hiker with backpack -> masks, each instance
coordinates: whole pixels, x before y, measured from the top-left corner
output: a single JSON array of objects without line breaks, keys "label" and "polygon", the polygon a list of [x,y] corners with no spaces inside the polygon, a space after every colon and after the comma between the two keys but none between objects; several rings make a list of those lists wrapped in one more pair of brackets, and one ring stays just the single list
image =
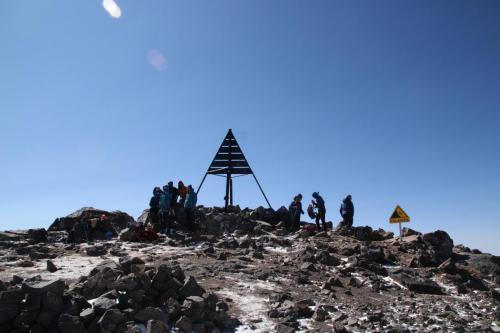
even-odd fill
[{"label": "hiker with backpack", "polygon": [[348,195],[343,201],[340,207],[340,213],[343,219],[343,223],[342,221],[343,226],[345,226],[349,228],[351,228],[353,224],[354,208],[351,195]]},{"label": "hiker with backpack", "polygon": [[321,220],[323,227],[323,231],[327,231],[325,219],[326,217],[326,209],[324,199],[320,196],[318,192],[314,192],[311,196],[315,199],[312,202],[313,206],[317,208],[318,211],[316,215],[316,220],[315,220],[318,232],[320,230],[320,226],[319,221]]},{"label": "hiker with backpack", "polygon": [[160,200],[162,192],[162,191],[159,187],[155,187],[153,191],[153,197],[151,197],[150,202],[149,204],[150,208],[148,216],[148,223],[153,226],[153,227],[158,226],[159,218]]},{"label": "hiker with backpack", "polygon": [[189,231],[193,231],[196,229],[195,224],[195,212],[197,201],[197,195],[192,186],[193,185],[189,185],[187,189],[189,189],[188,190],[184,204],[184,211],[185,215],[186,227]]},{"label": "hiker with backpack", "polygon": [[292,202],[289,206],[290,217],[290,221],[289,230],[294,232],[300,230],[300,222],[301,214],[304,214],[301,201],[302,199],[302,194],[299,193],[299,194],[295,196]]}]

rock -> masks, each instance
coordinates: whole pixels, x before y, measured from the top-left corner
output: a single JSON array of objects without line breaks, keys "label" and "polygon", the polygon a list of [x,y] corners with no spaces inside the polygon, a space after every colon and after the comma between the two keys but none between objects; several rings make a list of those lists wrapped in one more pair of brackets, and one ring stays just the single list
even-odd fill
[{"label": "rock", "polygon": [[41,228],[37,229],[29,229],[27,233],[30,241],[33,244],[35,244],[43,242],[47,242],[47,232],[44,228]]},{"label": "rock", "polygon": [[431,280],[427,279],[423,279],[416,277],[412,277],[404,275],[401,280],[404,285],[410,290],[418,293],[433,294],[443,294],[441,287],[435,282]]},{"label": "rock", "polygon": [[196,281],[194,277],[190,276],[185,282],[183,286],[179,289],[179,294],[185,297],[194,296],[202,296],[205,292],[205,291]]},{"label": "rock", "polygon": [[87,326],[95,319],[95,313],[93,308],[87,308],[82,311],[79,316],[84,325]]},{"label": "rock", "polygon": [[407,227],[403,227],[402,229],[402,233],[403,237],[406,237],[416,235],[422,235],[421,233],[412,229]]},{"label": "rock", "polygon": [[442,271],[449,274],[456,274],[457,272],[457,268],[454,262],[451,258],[449,258],[440,265],[439,266],[438,268]]},{"label": "rock", "polygon": [[181,316],[177,321],[175,325],[178,328],[183,332],[184,332],[188,333],[192,331],[192,326],[193,326],[192,322],[188,317],[184,316]]},{"label": "rock", "polygon": [[59,328],[61,332],[68,333],[86,333],[87,331],[85,327],[82,322],[81,322],[79,317],[75,316],[72,316],[68,314],[62,314],[59,318]]},{"label": "rock", "polygon": [[130,274],[131,272],[131,266],[134,265],[144,265],[145,263],[143,260],[138,257],[134,257],[126,256],[120,258],[119,261],[121,268],[125,274]]},{"label": "rock", "polygon": [[307,262],[305,263],[304,263],[300,266],[300,270],[303,271],[309,271],[316,272],[317,270],[313,263]]},{"label": "rock", "polygon": [[148,320],[147,325],[146,333],[169,333],[170,331],[168,327],[164,322],[159,320],[151,319],[152,320]]},{"label": "rock", "polygon": [[102,315],[107,311],[116,308],[118,305],[116,299],[117,301],[117,296],[112,293],[114,292],[109,292],[111,293],[104,294],[94,300],[93,304],[93,308],[95,312],[98,316]]},{"label": "rock", "polygon": [[113,233],[113,237],[116,237],[118,232],[134,223],[134,219],[127,214],[119,211],[110,212],[89,207],[84,207],[65,217],[57,218],[48,229],[50,231],[71,231],[77,223],[88,223],[93,218],[99,218],[103,214],[107,216],[107,219],[101,223],[101,227],[105,230],[109,230]]},{"label": "rock", "polygon": [[125,322],[126,322],[126,316],[120,310],[116,309],[108,309],[102,316],[98,321],[97,323],[103,332],[112,332],[121,324]]},{"label": "rock", "polygon": [[44,309],[47,309],[53,312],[58,314],[62,312],[64,309],[64,303],[61,295],[56,294],[50,291],[48,291],[43,297],[42,302]]},{"label": "rock", "polygon": [[90,246],[86,248],[86,254],[89,256],[99,256],[107,254],[107,250],[102,246],[101,245],[98,245],[94,246]]},{"label": "rock", "polygon": [[56,280],[44,281],[32,284],[23,283],[22,288],[26,293],[44,294],[50,291],[51,292],[57,295],[62,295],[64,291],[65,287],[65,283],[60,279],[54,279]]},{"label": "rock", "polygon": [[46,329],[50,327],[53,323],[57,323],[57,314],[48,310],[43,309],[38,315],[36,322]]},{"label": "rock", "polygon": [[317,308],[313,315],[312,319],[316,321],[322,322],[325,321],[328,316],[328,312],[322,307],[321,306]]},{"label": "rock", "polygon": [[278,324],[276,328],[276,333],[292,333],[296,332],[296,329],[290,326],[289,326],[282,324]]},{"label": "rock", "polygon": [[165,323],[167,323],[169,319],[168,314],[164,311],[159,308],[150,307],[146,307],[135,314],[134,319],[140,322],[145,323],[152,319],[161,321]]},{"label": "rock", "polygon": [[50,260],[47,260],[46,264],[47,268],[47,272],[48,271],[52,273],[56,272],[58,269],[54,263]]},{"label": "rock", "polygon": [[23,260],[17,264],[19,265],[17,266],[22,267],[33,267],[34,265],[34,263],[32,261],[28,260]]},{"label": "rock", "polygon": [[20,300],[14,299],[10,299],[4,296],[4,292],[1,292],[0,297],[0,325],[4,324],[12,320],[17,316],[20,309]]},{"label": "rock", "polygon": [[344,320],[348,318],[346,314],[341,312],[339,312],[335,314],[332,318],[332,320],[334,323],[343,321]]},{"label": "rock", "polygon": [[429,246],[430,246],[433,252],[435,261],[436,261],[437,265],[441,264],[441,263],[452,256],[453,250],[454,244],[453,246],[453,241],[450,237],[445,231],[438,230],[431,233],[424,234],[423,237],[424,242]]},{"label": "rock", "polygon": [[318,252],[315,256],[316,261],[324,265],[331,266],[337,266],[341,264],[340,260],[335,257],[330,255],[328,251],[322,250],[320,251],[318,251]]}]

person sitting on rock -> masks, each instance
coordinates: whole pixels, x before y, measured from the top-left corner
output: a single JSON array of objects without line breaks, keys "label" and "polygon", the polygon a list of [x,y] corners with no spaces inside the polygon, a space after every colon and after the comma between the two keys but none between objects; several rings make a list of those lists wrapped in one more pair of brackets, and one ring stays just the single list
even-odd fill
[{"label": "person sitting on rock", "polygon": [[162,192],[160,188],[159,187],[155,187],[153,191],[153,197],[151,197],[149,205],[150,205],[150,208],[148,216],[148,221],[150,225],[154,226],[158,225],[159,216],[160,200]]},{"label": "person sitting on rock", "polygon": [[188,189],[187,195],[184,204],[185,219],[186,223],[186,228],[190,231],[194,231],[195,229],[195,212],[197,201],[197,195],[192,186],[193,185],[189,185],[187,189]]},{"label": "person sitting on rock", "polygon": [[179,181],[178,183],[178,187],[179,201],[179,205],[183,206],[188,192],[187,188],[182,181]]},{"label": "person sitting on rock", "polygon": [[326,217],[326,209],[324,199],[320,196],[318,192],[314,192],[311,196],[315,199],[312,202],[314,206],[318,209],[315,222],[316,222],[317,229],[318,231],[320,230],[320,226],[319,221],[321,220],[323,227],[323,231],[327,231],[325,219]]},{"label": "person sitting on rock", "polygon": [[351,228],[353,224],[354,208],[351,195],[348,195],[343,201],[343,202],[340,207],[340,213],[343,219],[343,225],[349,228]]},{"label": "person sitting on rock", "polygon": [[290,216],[290,223],[289,230],[293,231],[297,231],[300,230],[300,222],[301,214],[304,214],[301,201],[302,199],[302,194],[299,193],[299,194],[295,196],[292,202],[289,206]]},{"label": "person sitting on rock", "polygon": [[170,235],[171,227],[171,198],[172,194],[169,190],[167,184],[163,188],[163,192],[160,197],[159,210],[161,222],[157,228],[153,229],[156,232],[164,231],[168,235]]}]

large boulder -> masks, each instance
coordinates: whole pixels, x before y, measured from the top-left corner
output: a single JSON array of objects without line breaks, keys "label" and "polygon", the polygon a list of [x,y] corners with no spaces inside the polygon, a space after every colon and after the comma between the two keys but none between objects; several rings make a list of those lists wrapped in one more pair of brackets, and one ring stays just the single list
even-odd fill
[{"label": "large boulder", "polygon": [[46,242],[47,240],[47,231],[43,228],[38,228],[36,229],[29,229],[27,233],[28,235],[29,241],[32,243],[37,243]]},{"label": "large boulder", "polygon": [[[49,228],[48,231],[64,231],[73,232],[75,239],[74,241],[79,242],[84,241],[85,236],[81,226],[89,223],[91,219],[99,218],[104,214],[107,218],[103,221],[99,221],[99,229],[106,232],[110,231],[115,238],[122,229],[126,228],[134,222],[134,218],[126,213],[119,211],[110,212],[90,207],[84,207],[65,217],[61,217],[56,219]],[[105,236],[99,234],[97,238],[102,238]]]},{"label": "large boulder", "polygon": [[438,230],[434,232],[428,233],[423,235],[423,240],[429,248],[435,264],[438,265],[440,264],[452,256],[454,246],[453,241],[449,235],[444,231]]}]

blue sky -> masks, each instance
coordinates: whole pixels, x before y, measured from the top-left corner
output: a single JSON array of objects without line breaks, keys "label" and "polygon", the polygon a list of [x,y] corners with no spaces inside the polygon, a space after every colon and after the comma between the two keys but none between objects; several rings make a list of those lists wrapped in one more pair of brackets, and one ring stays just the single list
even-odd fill
[{"label": "blue sky", "polygon": [[[293,0],[219,1],[150,1],[116,0],[122,14],[118,19],[111,16],[99,1],[15,1],[0,1],[0,195],[1,229],[47,226],[55,219],[84,206],[123,210],[136,217],[146,208],[153,186],[180,179],[197,186],[228,128],[232,128],[274,208],[287,204],[300,191],[308,204],[312,191],[319,191],[327,202],[327,219],[339,222],[338,207],[343,197],[350,193],[356,206],[355,224],[398,231],[386,221],[397,203],[413,218],[410,227],[423,231],[447,230],[457,243],[500,254],[500,175],[500,1],[297,1]],[[244,176],[234,181],[236,203],[252,208],[265,203],[252,179]],[[199,196],[199,204],[223,205],[224,179],[209,176]]]}]

